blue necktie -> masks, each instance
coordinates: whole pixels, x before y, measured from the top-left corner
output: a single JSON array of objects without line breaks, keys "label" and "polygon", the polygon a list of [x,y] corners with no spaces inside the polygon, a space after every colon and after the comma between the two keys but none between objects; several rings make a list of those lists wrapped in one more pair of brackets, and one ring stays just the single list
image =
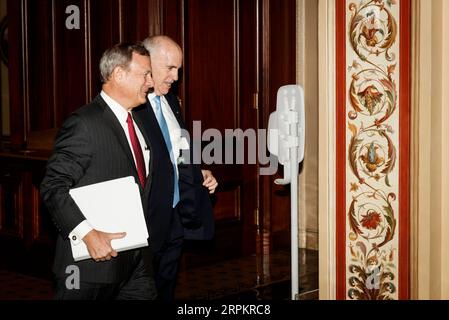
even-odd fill
[{"label": "blue necktie", "polygon": [[173,167],[174,172],[173,177],[174,175],[174,190],[173,205],[173,209],[179,201],[179,189],[177,173],[176,168],[176,164],[174,156],[170,137],[168,128],[167,123],[163,115],[161,105],[160,96],[156,96],[154,99],[156,108],[155,114],[161,130],[168,150]]}]

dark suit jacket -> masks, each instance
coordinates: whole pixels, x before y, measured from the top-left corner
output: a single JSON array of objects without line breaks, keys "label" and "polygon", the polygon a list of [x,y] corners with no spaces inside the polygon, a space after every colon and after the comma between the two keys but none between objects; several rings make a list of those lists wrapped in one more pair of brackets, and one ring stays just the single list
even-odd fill
[{"label": "dark suit jacket", "polygon": [[[40,188],[42,198],[48,209],[59,232],[57,241],[54,265],[53,269],[57,277],[64,277],[67,265],[77,265],[80,270],[81,281],[100,283],[112,283],[125,280],[134,266],[139,255],[137,250],[127,251],[119,253],[118,257],[106,262],[96,262],[91,259],[74,262],[68,237],[69,233],[85,218],[69,194],[69,189],[128,176],[134,176],[137,184],[139,180],[130,147],[120,123],[112,111],[99,95],[89,104],[77,110],[66,119],[55,140],[54,151],[48,162],[46,173]],[[148,178],[144,190],[140,186],[143,208],[147,206],[149,191],[151,187],[151,182]],[[144,136],[151,151],[151,145],[143,130],[141,130]],[[136,119],[136,124],[142,129],[141,125]]]},{"label": "dark suit jacket", "polygon": [[[148,103],[135,109],[136,116],[143,123],[143,127],[150,140],[153,149],[152,158],[153,163],[152,180],[152,187],[150,191],[149,208],[149,219],[150,237],[153,251],[157,252],[168,241],[170,236],[178,232],[189,240],[204,240],[211,239],[214,234],[214,221],[213,212],[208,190],[202,186],[203,180],[200,165],[178,165],[179,175],[180,201],[178,205],[182,230],[173,230],[176,226],[176,217],[172,217],[173,181],[174,171],[164,139],[151,105]],[[180,106],[176,96],[169,93],[165,96],[182,130],[186,128],[181,116]]]}]

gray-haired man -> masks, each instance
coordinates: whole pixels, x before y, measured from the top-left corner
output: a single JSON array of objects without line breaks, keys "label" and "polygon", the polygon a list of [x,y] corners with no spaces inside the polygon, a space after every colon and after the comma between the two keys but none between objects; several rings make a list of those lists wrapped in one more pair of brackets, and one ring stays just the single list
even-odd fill
[{"label": "gray-haired man", "polygon": [[144,40],[143,43],[150,53],[152,68],[152,76],[154,83],[154,92],[148,94],[148,103],[136,109],[136,114],[142,121],[144,128],[154,149],[153,166],[153,186],[150,192],[149,209],[149,220],[150,236],[153,250],[155,279],[159,298],[166,301],[174,300],[176,279],[184,240],[203,240],[212,239],[214,232],[214,218],[209,193],[214,193],[218,184],[211,172],[206,170],[201,171],[200,165],[190,164],[178,164],[179,149],[184,149],[180,144],[181,139],[178,135],[181,129],[186,129],[181,114],[181,109],[177,97],[169,92],[172,84],[178,80],[178,71],[182,65],[182,51],[178,44],[166,36],[154,36]]},{"label": "gray-haired man", "polygon": [[[69,189],[133,175],[140,188],[142,204],[146,208],[151,183],[147,177],[151,175],[149,162],[151,146],[139,122],[133,116],[132,110],[146,101],[147,92],[153,85],[149,55],[146,49],[139,45],[119,44],[105,52],[99,65],[103,81],[102,92],[89,104],[77,110],[66,119],[55,140],[54,151],[48,162],[45,176],[41,185],[41,195],[59,232],[53,269],[57,282],[55,299],[155,299],[156,293],[152,272],[150,248],[145,248],[118,253],[111,247],[111,240],[125,237],[124,233],[107,233],[93,229],[69,194]],[[75,244],[82,240],[87,247],[92,259],[74,262],[71,251],[71,241]],[[79,271],[80,279],[79,287],[72,290],[66,286],[67,268],[75,266]]]}]

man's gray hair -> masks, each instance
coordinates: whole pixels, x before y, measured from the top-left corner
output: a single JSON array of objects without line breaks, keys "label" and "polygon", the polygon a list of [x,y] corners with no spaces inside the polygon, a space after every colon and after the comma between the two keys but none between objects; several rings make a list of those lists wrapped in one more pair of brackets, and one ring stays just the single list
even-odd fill
[{"label": "man's gray hair", "polygon": [[99,65],[101,77],[103,83],[107,82],[110,78],[115,68],[120,67],[127,69],[132,59],[133,52],[144,56],[150,56],[149,52],[145,48],[142,44],[119,43],[104,52]]},{"label": "man's gray hair", "polygon": [[169,36],[163,35],[155,35],[157,36],[153,36],[149,37],[142,41],[142,45],[147,49],[150,54],[151,55],[155,55],[157,50],[159,50],[162,46],[163,45],[168,43],[176,47],[181,51],[182,51],[181,47],[171,38]]}]

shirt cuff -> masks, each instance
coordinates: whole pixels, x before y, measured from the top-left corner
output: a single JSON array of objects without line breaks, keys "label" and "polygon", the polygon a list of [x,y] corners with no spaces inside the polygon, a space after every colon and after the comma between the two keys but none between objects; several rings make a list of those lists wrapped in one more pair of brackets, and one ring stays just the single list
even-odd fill
[{"label": "shirt cuff", "polygon": [[81,242],[85,235],[90,232],[93,228],[89,223],[87,220],[83,220],[78,226],[73,229],[69,236],[70,241],[75,245],[77,245]]}]

